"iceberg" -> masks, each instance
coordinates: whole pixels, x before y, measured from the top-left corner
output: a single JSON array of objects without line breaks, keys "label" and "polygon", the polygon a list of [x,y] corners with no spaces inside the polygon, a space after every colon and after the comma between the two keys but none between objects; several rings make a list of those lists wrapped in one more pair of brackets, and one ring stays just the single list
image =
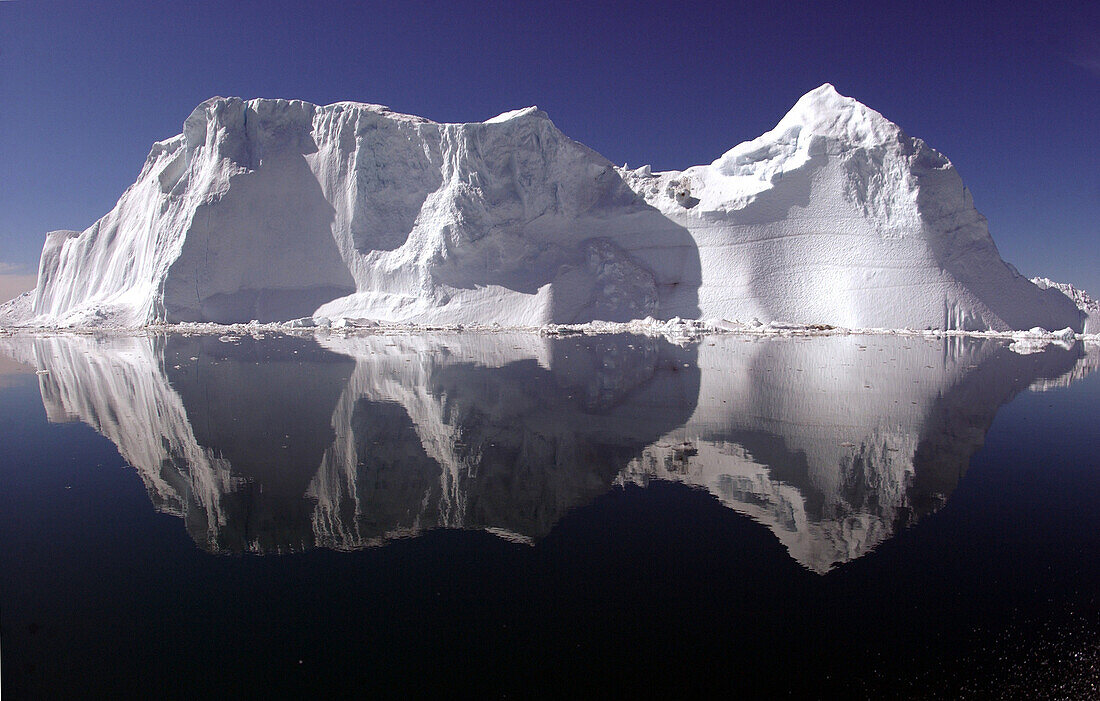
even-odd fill
[{"label": "iceberg", "polygon": [[346,102],[323,106],[292,100],[213,98],[196,107],[176,137],[154,144],[138,178],[108,214],[83,232],[59,231],[46,235],[36,290],[0,308],[0,325],[125,328],[180,322],[244,323],[319,319],[424,324],[496,324],[518,327],[643,319],[736,319],[867,328],[1013,331],[1034,328],[1083,330],[1086,315],[1056,289],[1041,289],[1004,262],[959,175],[947,159],[876,112],[825,84],[802,97],[774,129],[704,165],[671,172],[621,168],[564,134],[536,107],[511,111],[481,123],[441,124],[376,105]]},{"label": "iceberg", "polygon": [[1056,282],[1044,277],[1031,278],[1031,282],[1042,289],[1054,289],[1059,291],[1072,301],[1087,317],[1084,323],[1083,333],[1094,338],[1100,333],[1100,300],[1093,299],[1088,292],[1077,288],[1073,284]]}]

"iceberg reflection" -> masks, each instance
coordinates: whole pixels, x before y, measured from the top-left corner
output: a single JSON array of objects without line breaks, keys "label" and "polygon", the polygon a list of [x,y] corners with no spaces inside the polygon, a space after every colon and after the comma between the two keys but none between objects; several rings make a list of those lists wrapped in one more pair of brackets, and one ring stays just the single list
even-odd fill
[{"label": "iceberg reflection", "polygon": [[262,338],[197,336],[105,337],[71,336],[4,339],[0,350],[39,368],[42,399],[51,422],[82,420],[110,439],[141,477],[156,509],[181,517],[194,540],[208,551],[274,553],[318,547],[355,550],[435,528],[482,529],[516,541],[532,542],[547,534],[564,515],[616,486],[667,479],[707,490],[721,503],[766,525],[799,563],[818,573],[858,557],[947,501],[984,437],[999,406],[1023,389],[1055,385],[1093,369],[1079,348],[1053,346],[1025,356],[991,339],[872,336],[770,338],[712,337],[682,348],[663,339],[627,335],[553,338],[531,334],[438,334]]}]

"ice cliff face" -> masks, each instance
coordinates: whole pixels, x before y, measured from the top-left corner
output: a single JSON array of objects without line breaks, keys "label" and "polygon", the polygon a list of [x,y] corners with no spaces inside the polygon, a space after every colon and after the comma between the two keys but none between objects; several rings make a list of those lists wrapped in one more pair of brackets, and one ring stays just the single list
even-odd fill
[{"label": "ice cliff face", "polygon": [[536,108],[512,111],[483,123],[439,124],[369,104],[341,103],[321,107],[299,101],[214,98],[195,108],[178,137],[154,145],[138,179],[106,216],[84,232],[53,232],[46,238],[34,297],[0,312],[5,324],[138,326],[157,321],[281,321],[303,316],[352,317],[427,323],[497,322],[517,326],[675,316],[899,328],[1010,329],[1082,327],[1083,315],[1058,292],[1040,290],[1001,260],[982,219],[949,161],[878,114],[826,85],[804,96],[774,130],[731,150],[710,165],[669,173],[618,170],[603,157],[566,137]]},{"label": "ice cliff face", "polygon": [[371,105],[344,103],[320,107],[298,101],[216,99],[201,104],[186,121],[182,135],[155,145],[139,177],[111,213],[84,232],[54,232],[46,239],[33,313],[42,324],[139,326],[154,321],[275,321],[316,314],[427,322],[476,320],[533,326],[551,320],[629,320],[658,312],[698,317],[695,290],[700,267],[689,235],[633,194],[607,160],[561,134],[543,113],[532,107],[477,124],[438,124]]}]

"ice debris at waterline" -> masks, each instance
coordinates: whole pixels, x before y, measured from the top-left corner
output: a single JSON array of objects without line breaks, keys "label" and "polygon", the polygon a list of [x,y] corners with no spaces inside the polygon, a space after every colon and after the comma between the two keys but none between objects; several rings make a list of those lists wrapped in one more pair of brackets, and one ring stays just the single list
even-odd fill
[{"label": "ice debris at waterline", "polygon": [[562,134],[538,108],[517,109],[482,123],[440,124],[375,105],[345,102],[324,106],[289,100],[213,98],[196,107],[176,137],[154,144],[139,177],[107,215],[83,232],[61,231],[46,235],[36,290],[0,308],[0,324],[57,327],[138,327],[156,322],[280,322],[302,317],[424,324],[496,324],[518,327],[656,318],[751,320],[871,328],[1011,331],[1034,328],[1084,330],[1087,315],[1057,289],[1041,289],[1003,261],[957,172],[946,158],[869,108],[825,85],[804,95],[774,129],[707,164],[676,173],[622,168]]}]

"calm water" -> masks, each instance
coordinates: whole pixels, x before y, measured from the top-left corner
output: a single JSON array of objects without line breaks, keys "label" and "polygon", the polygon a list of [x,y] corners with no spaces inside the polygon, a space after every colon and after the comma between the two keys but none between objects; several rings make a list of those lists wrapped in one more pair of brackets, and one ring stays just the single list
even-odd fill
[{"label": "calm water", "polygon": [[855,337],[784,339],[711,338],[682,347],[654,338],[439,334],[341,338],[168,336],[0,338],[0,608],[3,693],[11,699],[135,693],[159,697],[258,695],[268,691],[398,696],[471,690],[481,697],[727,691],[815,697],[1096,697],[1100,670],[1100,377],[1098,347],[1027,349],[992,340]]}]

